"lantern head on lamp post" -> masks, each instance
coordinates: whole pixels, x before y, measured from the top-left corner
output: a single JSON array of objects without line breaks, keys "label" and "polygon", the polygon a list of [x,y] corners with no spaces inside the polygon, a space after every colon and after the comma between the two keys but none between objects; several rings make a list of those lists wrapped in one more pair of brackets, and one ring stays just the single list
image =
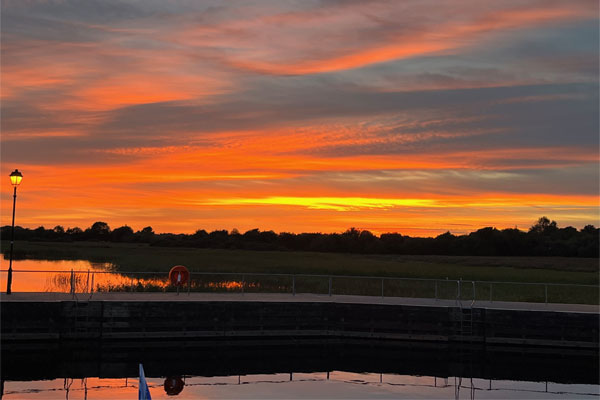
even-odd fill
[{"label": "lantern head on lamp post", "polygon": [[13,244],[14,246],[14,223],[15,219],[16,195],[17,188],[21,182],[23,178],[22,173],[16,169],[10,175],[11,184],[14,186],[13,199],[12,223],[11,232],[10,255],[9,262],[9,266],[7,280],[7,294],[11,294],[12,276]]},{"label": "lantern head on lamp post", "polygon": [[11,173],[10,176],[11,184],[16,188],[21,182],[23,178],[23,176],[21,172],[17,169]]}]

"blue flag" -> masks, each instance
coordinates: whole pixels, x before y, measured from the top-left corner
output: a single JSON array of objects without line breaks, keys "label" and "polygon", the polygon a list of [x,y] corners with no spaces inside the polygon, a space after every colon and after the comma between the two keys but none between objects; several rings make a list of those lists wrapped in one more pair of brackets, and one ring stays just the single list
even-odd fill
[{"label": "blue flag", "polygon": [[140,362],[139,367],[139,375],[138,396],[138,400],[151,400],[151,396],[149,390],[145,377],[144,370],[142,365]]}]

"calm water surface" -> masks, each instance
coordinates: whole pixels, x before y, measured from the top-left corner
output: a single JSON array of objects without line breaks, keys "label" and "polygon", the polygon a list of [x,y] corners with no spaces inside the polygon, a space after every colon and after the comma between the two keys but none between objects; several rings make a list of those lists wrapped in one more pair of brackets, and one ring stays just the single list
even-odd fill
[{"label": "calm water surface", "polygon": [[[413,399],[418,398],[441,399],[563,399],[567,398],[594,399],[599,398],[597,385],[547,383],[541,382],[472,379],[456,377],[440,378],[428,376],[414,376],[367,373],[352,373],[341,371],[325,372],[211,377],[191,376],[180,377],[185,385],[178,395],[171,396],[166,393],[164,387],[165,378],[148,378],[152,399],[165,399],[169,398],[192,399],[218,398],[271,399],[328,398],[337,399]],[[81,379],[58,379],[46,381],[5,382],[3,399],[137,399],[137,377],[116,379],[85,378]]]},{"label": "calm water surface", "polygon": [[[17,292],[47,292],[70,293],[71,271],[74,271],[75,292],[79,293],[118,291],[159,291],[172,290],[166,272],[158,273],[140,273],[126,274],[120,273],[112,263],[98,263],[85,260],[40,260],[26,259],[24,260],[13,260],[13,272],[12,291]],[[201,289],[207,291],[241,291],[242,281],[221,276],[213,281],[208,280],[202,281],[196,278],[192,283],[192,290]],[[0,264],[0,287],[5,288],[9,261],[2,258]],[[259,286],[251,282],[245,282],[246,289],[251,289]]]},{"label": "calm water surface", "polygon": [[232,340],[98,342],[57,343],[45,345],[15,345],[2,347],[3,399],[137,399],[137,363],[143,363],[153,399],[179,398],[184,399],[226,398],[253,399],[309,399],[322,398],[345,399],[562,399],[567,398],[600,399],[597,352],[589,350],[537,349],[497,347],[491,348],[442,344],[410,343],[325,339],[300,343],[296,340],[256,341]]},{"label": "calm water surface", "polygon": [[[145,285],[152,284],[165,287],[167,283],[166,273],[162,280],[152,277],[147,278],[131,277],[116,273],[108,273],[103,272],[114,272],[115,268],[111,263],[97,263],[84,260],[13,260],[13,273],[12,290],[16,292],[70,292],[70,284],[71,270],[75,271],[76,292],[89,292],[92,288],[96,291],[121,286],[129,287],[132,283],[136,285],[139,283]],[[0,287],[4,288],[6,284],[7,273],[3,271],[0,275]],[[2,258],[0,262],[0,269],[7,270],[9,266],[9,261]]]}]

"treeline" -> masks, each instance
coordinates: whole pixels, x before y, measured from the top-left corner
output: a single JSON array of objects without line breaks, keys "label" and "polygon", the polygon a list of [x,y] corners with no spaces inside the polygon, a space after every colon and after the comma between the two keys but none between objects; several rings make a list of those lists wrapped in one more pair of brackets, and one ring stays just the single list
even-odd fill
[{"label": "treeline", "polygon": [[[395,233],[388,233],[377,236],[366,230],[359,230],[352,228],[342,233],[325,234],[321,233],[277,233],[270,231],[250,230],[242,234],[237,231],[217,230],[210,232],[201,229],[192,234],[174,234],[168,233],[156,234],[150,226],[135,232],[127,225],[112,230],[106,222],[96,222],[90,227],[84,230],[77,227],[65,229],[60,225],[48,230],[41,226],[35,229],[15,227],[15,240],[40,241],[103,241],[133,243],[148,243],[153,246],[242,249],[253,250],[283,250],[383,254],[426,255],[518,256],[555,256],[578,257],[599,257],[599,229],[590,224],[579,230],[572,227],[559,228],[555,222],[543,216],[526,232],[515,228],[499,230],[492,227],[483,228],[466,235],[454,235],[448,232],[433,238],[410,237]],[[9,239],[11,226],[3,226],[0,231],[3,240]]]}]

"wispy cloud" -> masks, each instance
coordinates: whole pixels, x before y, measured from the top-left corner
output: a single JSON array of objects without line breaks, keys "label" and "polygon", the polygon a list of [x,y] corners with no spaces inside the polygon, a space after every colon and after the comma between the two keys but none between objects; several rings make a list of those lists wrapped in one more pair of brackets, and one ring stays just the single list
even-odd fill
[{"label": "wispy cloud", "polygon": [[[596,1],[511,0],[495,3],[476,1],[266,1],[257,3],[208,1],[6,1],[1,4],[2,175],[17,167],[25,173],[20,221],[26,225],[92,223],[94,210],[112,223],[153,224],[156,229],[193,231],[199,227],[255,227],[285,230],[336,230],[354,226],[425,228],[427,233],[443,232],[451,224],[477,225],[531,222],[545,212],[573,224],[597,222],[598,158],[598,5]],[[10,198],[2,180],[2,218],[9,214]]]}]

